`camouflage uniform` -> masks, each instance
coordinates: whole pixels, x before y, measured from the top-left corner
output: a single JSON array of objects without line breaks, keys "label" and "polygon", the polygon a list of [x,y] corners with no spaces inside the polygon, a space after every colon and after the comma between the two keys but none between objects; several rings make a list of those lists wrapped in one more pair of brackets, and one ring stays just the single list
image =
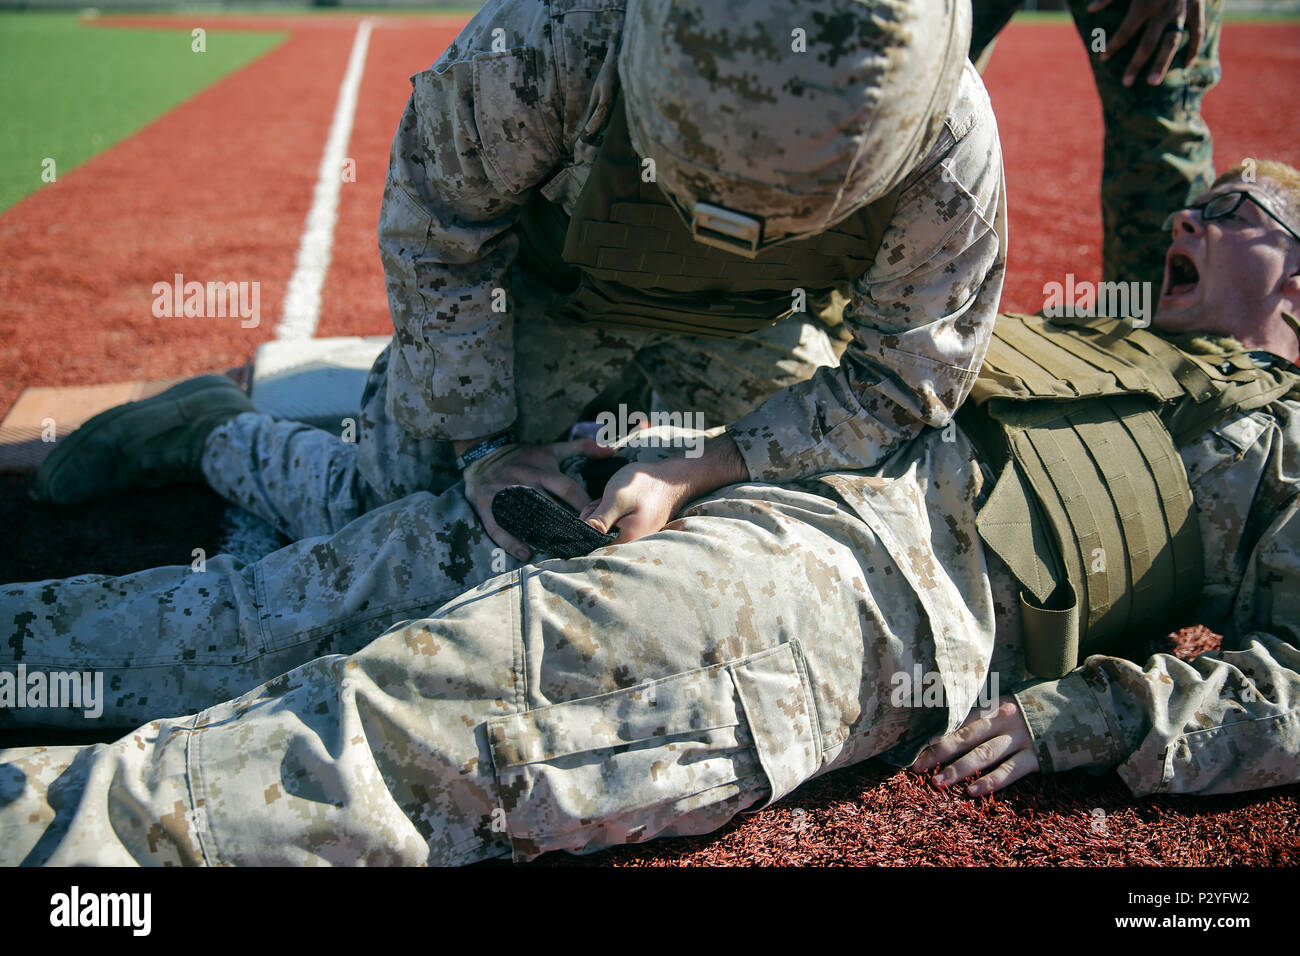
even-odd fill
[{"label": "camouflage uniform", "polygon": [[[512,853],[521,860],[551,849],[583,850],[662,835],[707,832],[754,803],[779,798],[804,779],[950,728],[970,709],[984,678],[994,633],[989,587],[975,539],[973,497],[982,480],[966,441],[944,442],[932,431],[889,462],[894,471],[782,486],[736,485],[700,499],[662,533],[572,561],[548,561],[491,577],[489,547],[458,487],[436,498],[423,492],[364,515],[333,541],[301,541],[247,569],[223,558],[197,574],[185,568],[12,587],[0,591],[0,614],[19,625],[9,644],[28,668],[107,667],[108,714],[157,715],[181,702],[196,709],[239,681],[256,680],[295,657],[307,663],[193,717],[155,720],[108,747],[12,750],[0,756],[0,858],[7,862],[462,863]],[[939,668],[952,708],[898,708],[890,702],[890,675]],[[450,602],[425,582],[450,561],[473,588]],[[311,658],[325,650],[351,651],[390,622],[400,622],[358,653]],[[286,585],[282,594],[265,592],[270,574]],[[437,538],[439,527],[459,529],[450,541]]]},{"label": "camouflage uniform", "polygon": [[[534,360],[518,364],[514,385],[519,404],[514,427],[524,442],[548,442],[562,437],[582,408],[599,394],[605,378],[630,362],[652,382],[664,408],[703,413],[705,423],[739,419],[773,390],[807,379],[818,366],[836,363],[824,330],[803,319],[788,320],[742,339],[665,338],[640,332],[578,325],[539,314],[515,327],[515,349]],[[335,533],[363,513],[404,497],[412,489],[444,490],[461,480],[449,442],[416,438],[386,415],[383,406],[390,349],[383,351],[370,373],[358,422],[361,441],[350,444],[318,428],[247,413],[216,429],[206,442],[201,468],[212,489],[267,521],[292,540]],[[536,284],[520,270],[515,290]]]},{"label": "camouflage uniform", "polygon": [[[626,363],[636,360],[671,411],[703,411],[708,427],[727,424],[754,481],[777,481],[876,463],[927,425],[943,426],[969,391],[987,344],[1003,281],[1006,227],[1000,143],[987,94],[959,48],[946,60],[925,57],[951,32],[916,29],[917,9],[965,37],[967,12],[952,0],[772,3],[768,19],[756,18],[749,2],[502,0],[485,5],[431,69],[412,76],[413,92],[394,139],[379,232],[395,335],[371,375],[354,448],[288,426],[246,419],[211,436],[202,467],[212,487],[291,533],[330,533],[366,510],[418,490],[441,491],[457,480],[448,443],[516,427],[524,441],[553,441]],[[906,186],[873,264],[850,287],[842,321],[852,337],[837,368],[825,333],[808,322],[730,340],[708,340],[606,328],[547,316],[556,293],[517,266],[519,211],[537,191],[572,215],[620,89],[627,95],[633,136],[647,141],[666,189],[679,166],[715,201],[764,212],[773,228],[819,228],[896,186]],[[854,17],[913,25],[912,48],[862,60],[879,73],[856,102],[833,91],[863,87],[844,42],[844,10]],[[681,41],[682,69],[656,69],[649,93],[642,78],[666,56],[643,23],[632,41],[624,20],[674,12],[697,18]],[[663,116],[696,116],[704,81],[676,90],[672,76],[713,76],[707,98],[723,110],[702,129],[665,129]],[[807,53],[788,51],[795,28],[806,30]],[[797,72],[810,81],[794,93],[779,82]],[[742,167],[729,176],[692,160]],[[758,36],[728,33],[757,22]],[[805,181],[823,192],[794,192]]]},{"label": "camouflage uniform", "polygon": [[1196,500],[1205,561],[1205,588],[1195,619],[1224,635],[1222,653],[1202,655],[1189,664],[1164,653],[1152,656],[1144,666],[1115,657],[1095,656],[1059,680],[1038,683],[1016,694],[1034,737],[1036,753],[1044,773],[1083,767],[1099,770],[1114,766],[1133,793],[1222,793],[1262,788],[1300,781],[1300,409],[1300,402],[1280,401],[1263,410],[1235,416],[1180,450]]},{"label": "camouflage uniform", "polygon": [[[1101,29],[1105,38],[1114,36],[1130,5],[1121,0],[1094,14],[1087,11],[1090,0],[1069,0],[1069,8],[1087,53],[1102,106],[1105,134],[1101,196],[1103,223],[1103,279],[1107,281],[1145,281],[1158,290],[1162,284],[1167,238],[1160,228],[1169,211],[1183,207],[1209,188],[1215,178],[1210,131],[1201,116],[1201,99],[1218,81],[1221,74],[1218,49],[1222,18],[1222,0],[1205,0],[1206,29],[1202,47],[1190,65],[1185,65],[1187,38],[1182,39],[1167,77],[1155,88],[1146,83],[1147,70],[1140,71],[1133,87],[1123,87],[1122,79],[1142,32],[1104,64],[1095,48],[1094,31]],[[1024,0],[973,0],[973,21],[970,57],[976,61]]]},{"label": "camouflage uniform", "polygon": [[[872,472],[831,474],[784,485],[732,485],[695,502],[662,533],[572,561],[547,561],[491,576],[491,552],[458,487],[436,498],[422,493],[365,515],[333,540],[301,541],[247,569],[220,558],[199,575],[185,567],[2,588],[0,618],[13,622],[3,669],[104,668],[111,689],[105,715],[117,721],[205,707],[194,717],[153,720],[110,746],[18,749],[0,755],[0,855],[6,862],[463,863],[510,853],[522,860],[551,849],[582,850],[716,828],[741,809],[781,797],[807,778],[878,754],[905,764],[928,736],[957,727],[996,677],[1003,690],[1024,679],[1015,584],[1004,566],[979,543],[974,514],[992,483],[961,430],[928,430]],[[1181,449],[1198,506],[1208,580],[1198,618],[1225,633],[1224,651],[1187,663],[1157,654],[1144,665],[1097,655],[1062,680],[1029,682],[1016,691],[1044,771],[1116,766],[1134,793],[1219,793],[1300,780],[1300,650],[1300,402],[1280,402],[1230,419]],[[941,700],[896,698],[898,675],[939,675]],[[452,568],[470,590],[450,601],[430,583]],[[300,661],[300,665],[223,704],[212,699]],[[54,712],[13,709],[12,720],[56,722]],[[394,626],[363,649],[344,657],[390,623]]]}]

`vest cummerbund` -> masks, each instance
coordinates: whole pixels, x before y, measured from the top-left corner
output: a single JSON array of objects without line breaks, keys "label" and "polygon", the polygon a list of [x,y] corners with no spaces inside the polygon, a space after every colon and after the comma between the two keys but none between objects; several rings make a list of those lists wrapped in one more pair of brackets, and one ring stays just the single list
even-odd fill
[{"label": "vest cummerbund", "polygon": [[1119,653],[1168,628],[1171,617],[1192,611],[1203,584],[1203,553],[1192,494],[1177,447],[1238,412],[1258,408],[1282,396],[1300,394],[1300,375],[1283,368],[1260,368],[1235,341],[1184,336],[1167,338],[1113,319],[1087,319],[1070,326],[1036,316],[1000,315],[981,374],[958,418],[999,476],[976,520],[982,539],[1005,561],[1020,583],[1025,651],[1030,671],[1043,678],[1060,677],[1092,653]]}]

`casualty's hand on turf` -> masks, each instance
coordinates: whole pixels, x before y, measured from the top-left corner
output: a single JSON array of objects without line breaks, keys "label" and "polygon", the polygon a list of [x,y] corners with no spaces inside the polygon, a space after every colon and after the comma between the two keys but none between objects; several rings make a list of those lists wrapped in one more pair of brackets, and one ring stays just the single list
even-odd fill
[{"label": "casualty's hand on turf", "polygon": [[998,790],[1040,769],[1027,723],[1014,698],[1002,697],[996,711],[987,718],[974,711],[955,732],[932,741],[911,768],[922,773],[944,764],[944,769],[934,777],[934,784],[942,789],[980,772],[983,776],[967,785],[966,792],[971,796],[982,796]]}]

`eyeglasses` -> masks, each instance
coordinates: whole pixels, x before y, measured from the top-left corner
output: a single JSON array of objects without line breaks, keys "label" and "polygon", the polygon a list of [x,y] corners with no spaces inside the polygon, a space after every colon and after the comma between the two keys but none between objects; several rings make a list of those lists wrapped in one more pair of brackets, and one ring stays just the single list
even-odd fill
[{"label": "eyeglasses", "polygon": [[1203,222],[1226,217],[1235,212],[1243,201],[1249,200],[1284,229],[1292,237],[1300,242],[1300,235],[1251,193],[1246,191],[1232,191],[1222,193],[1199,205],[1185,207],[1170,214],[1163,223],[1162,230],[1167,232],[1172,228],[1177,214],[1185,210],[1197,210]]}]

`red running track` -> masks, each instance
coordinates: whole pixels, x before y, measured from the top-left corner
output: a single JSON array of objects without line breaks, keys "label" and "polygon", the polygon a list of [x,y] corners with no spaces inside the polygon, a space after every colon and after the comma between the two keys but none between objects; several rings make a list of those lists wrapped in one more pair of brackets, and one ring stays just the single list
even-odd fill
[{"label": "red running track", "polygon": [[[212,16],[186,19],[183,28],[289,29],[292,35],[281,46],[174,109],[142,131],[15,206],[0,219],[0,406],[6,409],[25,386],[83,384],[190,374],[242,363],[256,345],[271,337],[293,264],[342,76],[358,22],[356,17],[240,18]],[[1004,140],[1011,216],[1011,260],[1004,308],[1036,311],[1044,282],[1070,271],[1082,277],[1099,274],[1100,217],[1097,198],[1102,142],[1100,111],[1081,44],[1071,26],[1015,23],[1001,37],[987,77]],[[390,328],[374,234],[391,136],[409,92],[408,76],[430,65],[454,35],[460,20],[376,17],[348,153],[356,162],[357,181],[343,184],[332,261],[324,292],[318,335],[383,333]],[[1300,162],[1291,92],[1300,76],[1300,24],[1227,24],[1223,41],[1224,80],[1205,102],[1221,168],[1249,155]],[[181,272],[187,279],[260,282],[262,325],[244,330],[238,320],[154,318],[152,285]],[[177,26],[174,18],[105,18],[100,24]]]}]

